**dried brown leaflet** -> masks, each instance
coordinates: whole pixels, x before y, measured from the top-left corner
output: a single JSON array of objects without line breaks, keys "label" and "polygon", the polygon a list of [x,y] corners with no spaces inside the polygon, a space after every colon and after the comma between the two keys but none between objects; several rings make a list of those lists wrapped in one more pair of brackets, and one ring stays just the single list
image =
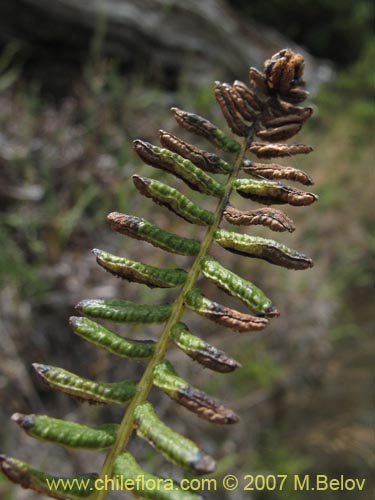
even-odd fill
[{"label": "dried brown leaflet", "polygon": [[248,87],[245,83],[237,80],[233,84],[234,89],[242,98],[246,102],[248,106],[256,112],[262,111],[264,107],[264,104],[259,98],[253,90]]},{"label": "dried brown leaflet", "polygon": [[260,139],[269,141],[270,142],[274,142],[286,140],[291,138],[299,132],[302,126],[302,123],[291,123],[276,127],[259,130],[255,133]]},{"label": "dried brown leaflet", "polygon": [[310,146],[305,144],[286,144],[280,143],[270,144],[257,142],[253,142],[249,147],[249,151],[255,154],[259,158],[269,158],[284,157],[291,156],[299,154],[307,154],[311,153],[314,149]]},{"label": "dried brown leaflet", "polygon": [[230,153],[239,153],[241,147],[239,143],[226,135],[223,131],[214,125],[208,120],[194,113],[187,112],[177,108],[172,108],[176,120],[182,127],[191,132],[206,139],[216,147]]},{"label": "dried brown leaflet", "polygon": [[207,172],[216,173],[227,174],[232,171],[232,167],[217,155],[200,149],[197,147],[189,143],[170,133],[160,130],[160,141],[163,146],[189,160],[193,162],[198,167]]},{"label": "dried brown leaflet", "polygon": [[311,177],[303,171],[294,167],[290,166],[273,163],[261,163],[253,162],[249,160],[245,160],[243,163],[243,171],[248,174],[253,176],[257,176],[273,180],[288,180],[300,183],[304,185],[313,185],[313,181]]},{"label": "dried brown leaflet", "polygon": [[239,420],[238,416],[230,409],[226,407],[220,402],[210,397],[205,393],[187,385],[187,386],[180,388],[177,392],[174,398],[177,402],[196,414],[201,418],[216,424],[226,425],[227,424],[236,424]]},{"label": "dried brown leaflet", "polygon": [[185,303],[188,308],[209,319],[223,326],[238,332],[260,331],[267,327],[269,322],[266,318],[254,316],[249,314],[242,313],[234,309],[229,308],[208,299],[201,294],[199,289],[195,289],[188,292],[185,297]]},{"label": "dried brown leaflet", "polygon": [[256,113],[251,105],[249,105],[248,100],[244,99],[240,92],[237,91],[234,86],[230,86],[229,84],[222,84],[224,92],[232,102],[236,109],[239,114],[247,121],[251,123],[255,121],[257,117],[257,113]]},{"label": "dried brown leaflet", "polygon": [[[247,137],[250,132],[250,127],[244,122],[237,109],[235,103],[229,90],[230,86],[227,84],[223,84],[219,82],[215,82],[215,95],[216,99],[229,126],[233,133],[241,137]],[[253,119],[252,115],[249,119]]]},{"label": "dried brown leaflet", "polygon": [[269,90],[267,86],[266,79],[263,73],[257,69],[253,67],[251,67],[249,73],[249,78],[250,84],[259,89],[264,95],[268,95]]},{"label": "dried brown leaflet", "polygon": [[295,230],[294,222],[281,211],[273,208],[264,208],[247,211],[241,211],[228,204],[224,210],[223,215],[227,221],[234,225],[261,225],[269,227],[273,231],[281,232],[285,231],[292,232]]}]

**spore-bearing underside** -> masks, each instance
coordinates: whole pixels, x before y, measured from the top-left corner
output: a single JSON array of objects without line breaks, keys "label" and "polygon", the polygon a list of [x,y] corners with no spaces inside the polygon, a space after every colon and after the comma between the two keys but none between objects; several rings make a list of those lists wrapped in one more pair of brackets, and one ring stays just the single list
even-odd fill
[{"label": "spore-bearing underside", "polygon": [[[232,85],[216,82],[214,92],[227,124],[237,139],[232,138],[202,116],[172,107],[176,122],[188,131],[208,141],[217,151],[205,151],[169,132],[160,131],[160,147],[141,140],[134,141],[134,150],[146,164],[172,175],[203,196],[213,197],[213,211],[205,209],[175,188],[151,178],[132,176],[135,186],[141,195],[189,223],[207,227],[207,231],[202,241],[174,234],[134,215],[115,212],[108,215],[108,222],[113,230],[174,254],[194,257],[190,269],[171,268],[163,269],[95,249],[94,253],[99,265],[118,278],[155,288],[175,288],[179,290],[175,301],[169,304],[137,304],[119,299],[83,300],[76,307],[81,316],[69,319],[73,331],[98,347],[130,360],[145,360],[147,367],[141,380],[110,383],[92,381],[58,367],[35,363],[33,367],[49,387],[91,404],[129,404],[122,422],[92,427],[45,416],[15,414],[12,419],[31,437],[66,447],[94,450],[110,448],[100,476],[89,473],[87,488],[51,489],[47,484],[53,477],[13,458],[0,456],[2,471],[13,481],[49,497],[73,499],[81,498],[104,499],[107,494],[95,489],[95,479],[112,473],[130,480],[140,474],[147,478],[156,478],[141,468],[130,454],[123,451],[133,431],[170,461],[195,474],[209,474],[215,469],[215,462],[193,442],[178,434],[161,421],[147,397],[153,385],[199,417],[217,424],[235,424],[239,418],[232,410],[179,377],[174,367],[166,359],[167,351],[172,344],[198,363],[219,373],[227,373],[241,367],[237,361],[193,333],[180,321],[186,308],[234,332],[261,331],[279,315],[277,308],[258,286],[237,275],[208,254],[213,244],[239,255],[263,260],[288,269],[302,270],[313,266],[310,258],[276,241],[220,228],[223,219],[234,227],[260,225],[276,232],[295,230],[293,221],[273,205],[307,206],[317,201],[317,195],[283,183],[289,180],[309,187],[314,182],[306,173],[293,166],[264,161],[310,153],[312,148],[304,144],[286,142],[297,134],[312,114],[312,108],[299,106],[309,95],[304,89],[302,56],[285,48],[264,63],[264,71],[250,68],[250,86],[236,80]],[[163,329],[158,342],[130,340],[110,331],[95,320],[103,320],[128,324],[163,324]],[[218,303],[206,296],[195,282],[202,276],[250,309],[245,313]],[[179,489],[177,484],[174,490],[134,490],[133,495],[144,498],[175,500],[199,500],[199,494]],[[240,211],[231,199],[233,191],[250,201],[249,210]],[[220,158],[220,150],[234,155],[233,162]],[[252,161],[248,154],[258,157]]]}]

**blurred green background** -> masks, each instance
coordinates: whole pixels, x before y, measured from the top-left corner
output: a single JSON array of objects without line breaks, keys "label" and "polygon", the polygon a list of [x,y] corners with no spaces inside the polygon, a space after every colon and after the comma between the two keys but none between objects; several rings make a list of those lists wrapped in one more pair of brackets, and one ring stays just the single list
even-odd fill
[{"label": "blurred green background", "polygon": [[[314,257],[315,267],[303,273],[282,270],[260,262],[251,262],[216,252],[228,266],[262,288],[283,313],[266,333],[244,336],[222,331],[191,315],[188,319],[194,333],[205,338],[241,362],[244,368],[226,376],[208,373],[173,349],[169,358],[188,380],[227,402],[242,417],[239,425],[221,430],[197,419],[156,392],[151,394],[161,416],[177,430],[197,441],[218,459],[217,479],[226,474],[326,474],[330,476],[366,477],[366,490],[361,493],[340,492],[340,499],[370,498],[374,452],[374,296],[374,250],[375,244],[373,146],[375,112],[373,6],[365,0],[261,1],[228,0],[226,7],[245,24],[258,22],[257,37],[262,40],[262,25],[282,33],[290,42],[301,44],[312,56],[328,60],[335,73],[311,98],[316,111],[297,139],[313,145],[315,150],[308,158],[293,158],[293,164],[307,171],[314,179],[319,202],[312,207],[286,211],[297,223],[294,235],[278,235],[274,238]],[[211,82],[198,80],[193,83],[184,68],[154,74],[141,64],[133,68],[102,48],[106,33],[98,28],[90,39],[85,60],[75,64],[74,71],[48,78],[48,57],[43,54],[35,67],[35,54],[15,35],[2,38],[0,62],[0,307],[1,318],[0,393],[2,404],[0,419],[1,450],[54,473],[77,473],[99,469],[104,455],[67,452],[29,440],[8,420],[13,411],[42,413],[88,423],[120,420],[121,408],[85,407],[47,389],[33,376],[31,362],[54,364],[90,377],[108,381],[140,377],[145,365],[116,359],[73,336],[66,322],[81,298],[121,297],[144,304],[173,300],[174,292],[150,291],[141,285],[121,283],[97,267],[90,250],[95,247],[138,259],[164,266],[172,260],[162,252],[111,233],[105,222],[106,213],[114,210],[143,216],[179,234],[197,236],[203,232],[178,220],[137,195],[130,178],[133,172],[168,180],[168,176],[141,164],[133,152],[131,141],[138,137],[156,142],[158,128],[178,132],[168,109],[173,105],[198,113],[225,127],[214,99]],[[316,498],[315,492],[295,492],[286,487],[283,492],[207,493],[209,499],[299,500]],[[179,478],[179,472],[136,438],[130,446],[146,469]],[[34,498],[32,493],[18,489],[0,477],[0,497],[10,500]],[[136,338],[157,338],[160,328],[117,329]],[[209,75],[212,82],[226,73],[219,65]],[[184,268],[190,261],[176,256],[173,261]],[[267,230],[255,227],[252,233],[272,237]],[[323,492],[319,498],[338,498],[338,493]],[[54,65],[60,65],[59,51],[54,52]],[[61,66],[68,68],[71,61],[64,56]]]}]

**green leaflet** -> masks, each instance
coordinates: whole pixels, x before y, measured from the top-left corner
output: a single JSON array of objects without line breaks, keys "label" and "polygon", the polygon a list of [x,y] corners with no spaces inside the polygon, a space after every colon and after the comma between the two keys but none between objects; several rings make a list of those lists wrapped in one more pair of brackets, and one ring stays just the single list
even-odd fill
[{"label": "green leaflet", "polygon": [[133,175],[133,180],[136,187],[141,194],[151,199],[158,204],[164,206],[185,220],[191,223],[205,226],[213,223],[214,217],[213,213],[198,206],[177,190],[163,183],[153,179]]},{"label": "green leaflet", "polygon": [[215,371],[222,373],[226,373],[234,371],[237,368],[241,366],[240,363],[229,357],[223,352],[199,338],[191,334],[186,325],[182,323],[177,323],[172,329],[171,334],[171,338],[178,347],[190,357],[202,365]]},{"label": "green leaflet", "polygon": [[262,291],[254,285],[221,265],[217,260],[211,257],[204,257],[201,262],[201,271],[204,276],[231,295],[238,298],[256,313],[270,317],[275,317],[279,315],[279,313]]},{"label": "green leaflet", "polygon": [[127,236],[150,243],[155,246],[172,253],[190,256],[195,256],[200,251],[200,244],[197,240],[185,238],[164,230],[141,218],[113,212],[108,215],[107,219],[112,229]]},{"label": "green leaflet", "polygon": [[183,468],[192,470],[195,474],[207,474],[215,471],[215,463],[213,459],[201,451],[192,441],[173,431],[158,418],[151,404],[146,402],[135,409],[134,414],[137,431],[138,435],[143,438],[159,451],[166,459],[171,461]]},{"label": "green leaflet", "polygon": [[288,203],[294,206],[306,206],[311,204],[319,198],[314,194],[309,192],[301,191],[276,181],[266,180],[244,179],[237,179],[233,182],[233,186],[240,195],[245,198],[248,198],[254,201],[268,205],[275,204],[283,204]]},{"label": "green leaflet", "polygon": [[98,264],[106,270],[118,277],[123,278],[131,282],[135,282],[145,284],[151,288],[155,287],[164,288],[176,287],[181,285],[186,281],[187,272],[181,269],[162,269],[139,262],[116,256],[94,248],[93,252],[96,257]]},{"label": "green leaflet", "polygon": [[108,330],[101,325],[83,317],[70,317],[70,324],[74,332],[86,340],[116,355],[132,359],[145,359],[151,357],[155,348],[155,342],[150,340],[138,341],[122,337]]},{"label": "green leaflet", "polygon": [[263,259],[271,263],[285,267],[289,269],[301,270],[309,268],[313,266],[312,260],[308,258],[304,255],[281,244],[273,240],[231,232],[223,230],[217,230],[215,233],[215,240],[221,246],[234,253],[246,256]]},{"label": "green leaflet", "polygon": [[196,114],[184,111],[177,108],[172,108],[176,121],[187,130],[199,136],[203,137],[216,147],[230,153],[239,153],[241,149],[241,145],[236,141],[225,134],[222,130],[215,126],[208,120]]},{"label": "green leaflet", "polygon": [[258,331],[264,329],[268,324],[268,320],[265,318],[258,317],[242,313],[236,310],[224,306],[216,302],[211,301],[202,294],[200,288],[195,288],[195,289],[188,291],[185,296],[185,304],[188,308],[209,319],[221,325],[238,332]]},{"label": "green leaflet", "polygon": [[166,479],[155,476],[147,472],[141,468],[130,453],[123,453],[114,460],[113,469],[115,476],[118,481],[123,483],[123,486],[119,488],[123,491],[127,491],[125,486],[130,483],[129,491],[138,498],[154,500],[204,500],[200,495],[187,491],[181,490],[175,482],[171,479]]},{"label": "green leaflet", "polygon": [[58,445],[71,448],[93,450],[99,450],[108,448],[112,446],[114,442],[118,428],[118,424],[106,424],[96,427],[92,427],[43,415],[25,415],[18,413],[12,414],[12,419],[30,436],[37,439],[50,442]]},{"label": "green leaflet", "polygon": [[86,401],[92,404],[120,404],[124,403],[133,397],[136,391],[136,384],[130,381],[126,381],[115,383],[99,383],[82,377],[58,367],[34,363],[33,367],[45,383],[52,388],[65,393],[81,401]]},{"label": "green leaflet", "polygon": [[178,137],[170,133],[160,130],[160,141],[163,146],[168,149],[191,161],[193,163],[198,167],[207,172],[222,174],[228,174],[232,172],[234,168],[218,156],[212,153],[202,150],[191,144],[184,141]]},{"label": "green leaflet", "polygon": [[190,385],[184,380],[176,375],[176,373],[171,363],[167,361],[163,361],[156,365],[153,372],[153,377],[154,385],[161,389],[171,398],[191,411],[195,413],[200,417],[211,422],[219,424],[232,424],[237,423],[239,419],[237,415],[231,410],[218,401],[212,398],[203,392]]},{"label": "green leaflet", "polygon": [[76,305],[76,309],[83,314],[93,318],[99,318],[121,323],[136,324],[156,324],[163,323],[169,318],[172,307],[171,305],[139,305],[129,301],[118,299],[87,299],[80,302]]},{"label": "green leaflet", "polygon": [[[96,473],[82,475],[68,478],[59,476],[53,476],[36,469],[21,461],[4,455],[0,455],[0,467],[5,476],[15,483],[37,492],[46,497],[52,497],[61,500],[78,500],[82,498],[88,499],[92,496],[95,489],[95,481],[98,477]],[[63,488],[64,484],[59,483],[59,478],[70,482],[70,487],[66,489]],[[52,484],[55,484],[55,488],[51,488]]]},{"label": "green leaflet", "polygon": [[152,166],[169,172],[181,179],[192,189],[205,194],[217,197],[221,197],[224,192],[224,187],[204,171],[196,166],[189,160],[167,149],[158,147],[144,141],[136,140],[134,143],[134,148],[138,155],[148,164]]}]

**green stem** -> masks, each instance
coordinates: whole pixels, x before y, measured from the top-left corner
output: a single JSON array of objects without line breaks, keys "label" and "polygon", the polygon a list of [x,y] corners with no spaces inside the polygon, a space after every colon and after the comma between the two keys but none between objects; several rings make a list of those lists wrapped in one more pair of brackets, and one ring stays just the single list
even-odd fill
[{"label": "green stem", "polygon": [[[231,194],[233,180],[237,177],[249,143],[250,136],[244,143],[242,148],[236,159],[233,170],[228,179],[224,193],[217,206],[214,216],[214,221],[208,230],[202,242],[200,249],[188,274],[187,279],[182,288],[173,306],[172,312],[156,345],[154,354],[150,359],[143,375],[137,386],[137,390],[135,395],[132,399],[122,419],[115,443],[108,453],[101,472],[101,479],[112,476],[112,472],[113,462],[126,446],[133,430],[134,424],[134,411],[136,407],[145,402],[153,385],[153,371],[156,365],[164,359],[169,346],[171,329],[180,319],[184,311],[184,299],[185,295],[195,284],[200,272],[200,267],[201,261],[206,255],[213,242],[215,232],[221,222],[222,214]],[[107,491],[98,491],[93,499],[98,500],[104,500],[107,495]]]}]

